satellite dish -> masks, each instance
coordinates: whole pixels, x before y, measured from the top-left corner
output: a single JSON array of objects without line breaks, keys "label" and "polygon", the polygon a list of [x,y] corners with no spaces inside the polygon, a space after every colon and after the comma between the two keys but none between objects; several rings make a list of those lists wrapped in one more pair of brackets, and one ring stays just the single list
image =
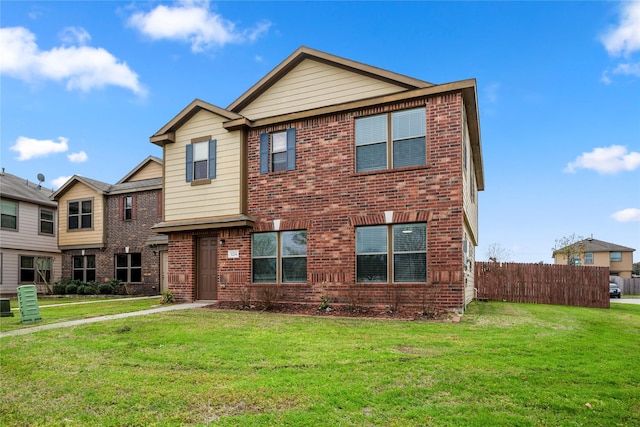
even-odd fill
[{"label": "satellite dish", "polygon": [[45,178],[43,174],[41,173],[40,172],[37,176],[38,181],[41,183],[45,181]]}]

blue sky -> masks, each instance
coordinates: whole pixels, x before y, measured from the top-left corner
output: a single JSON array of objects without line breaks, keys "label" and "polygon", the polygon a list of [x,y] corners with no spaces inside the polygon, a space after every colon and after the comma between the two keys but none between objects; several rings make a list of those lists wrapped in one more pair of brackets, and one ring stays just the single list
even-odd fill
[{"label": "blue sky", "polygon": [[640,260],[640,2],[241,2],[1,1],[0,6],[0,164],[8,172],[35,182],[38,172],[46,176],[45,186],[57,188],[74,173],[114,184],[150,154],[161,157],[161,150],[149,142],[149,137],[196,97],[224,108],[302,45],[434,83],[444,83],[471,78],[477,78],[486,188],[479,196],[480,224],[478,259],[486,259],[487,248],[494,243],[509,253],[511,262],[551,262],[551,252],[556,240],[575,233],[638,249],[633,260]]}]

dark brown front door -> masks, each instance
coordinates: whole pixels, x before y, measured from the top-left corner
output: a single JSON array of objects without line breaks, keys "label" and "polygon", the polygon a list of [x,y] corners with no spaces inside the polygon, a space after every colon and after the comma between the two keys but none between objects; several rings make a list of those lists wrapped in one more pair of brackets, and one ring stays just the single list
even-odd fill
[{"label": "dark brown front door", "polygon": [[197,254],[197,299],[202,300],[217,300],[217,237],[202,237],[198,239]]}]

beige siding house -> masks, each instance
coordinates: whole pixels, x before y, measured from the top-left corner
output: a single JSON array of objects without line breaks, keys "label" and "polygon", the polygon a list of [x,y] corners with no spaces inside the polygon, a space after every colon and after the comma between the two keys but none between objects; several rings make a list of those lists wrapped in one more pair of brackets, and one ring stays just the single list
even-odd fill
[{"label": "beige siding house", "polygon": [[[590,266],[609,267],[611,276],[619,276],[620,278],[627,279],[632,277],[633,261],[633,253],[635,249],[603,241],[592,238],[588,238],[576,243],[577,253],[573,262],[577,265]],[[567,265],[567,257],[561,250],[553,252],[553,256],[555,264]]]},{"label": "beige siding house", "polygon": [[53,191],[3,171],[0,176],[1,217],[0,238],[0,295],[13,295],[20,285],[36,284],[40,292],[45,292],[52,283],[61,277],[61,254],[57,245],[57,223],[58,219],[57,204],[48,199]]}]

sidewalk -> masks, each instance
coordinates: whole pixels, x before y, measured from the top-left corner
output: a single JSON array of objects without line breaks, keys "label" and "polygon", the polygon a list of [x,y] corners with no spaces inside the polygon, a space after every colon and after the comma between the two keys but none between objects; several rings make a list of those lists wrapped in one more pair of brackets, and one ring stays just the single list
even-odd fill
[{"label": "sidewalk", "polygon": [[84,319],[80,319],[71,321],[43,325],[0,333],[0,339],[5,337],[23,335],[50,329],[69,327],[123,318],[139,316],[164,312],[204,307],[212,303],[208,301],[206,302],[199,302],[167,305],[162,307],[134,312],[116,314]]}]

